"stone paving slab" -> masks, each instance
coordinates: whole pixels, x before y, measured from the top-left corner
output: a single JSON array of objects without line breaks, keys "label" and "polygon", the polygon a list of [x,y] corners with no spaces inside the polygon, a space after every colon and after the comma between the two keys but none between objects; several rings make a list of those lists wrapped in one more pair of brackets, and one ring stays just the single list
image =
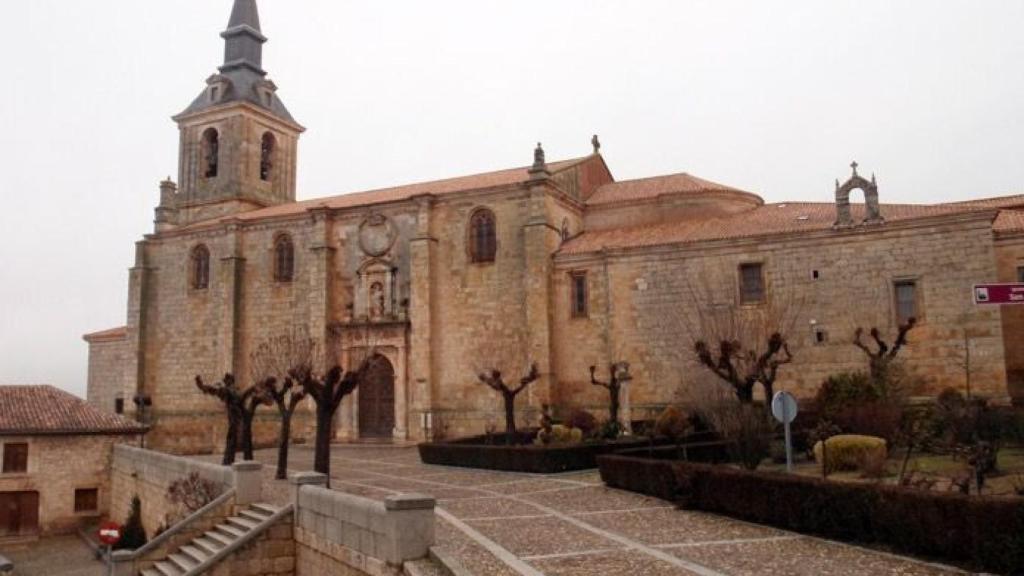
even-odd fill
[{"label": "stone paving slab", "polygon": [[457,500],[446,500],[441,503],[442,507],[453,515],[462,520],[481,519],[500,517],[542,516],[546,514],[535,506],[505,497],[494,496],[482,498]]},{"label": "stone paving slab", "polygon": [[696,573],[668,564],[637,551],[620,551],[534,560],[530,562],[545,574],[553,576],[691,576]]},{"label": "stone paving slab", "polygon": [[588,523],[605,530],[625,535],[642,543],[654,546],[670,544],[741,540],[784,536],[786,533],[773,528],[738,522],[709,514],[689,511],[682,511],[672,508],[662,508],[631,512],[622,512],[587,514],[582,516]]},{"label": "stone paving slab", "polygon": [[538,556],[603,549],[622,548],[614,542],[582,529],[566,521],[552,517],[529,519],[518,519],[510,518],[490,520],[470,520],[466,523],[517,556]]},{"label": "stone paving slab", "polygon": [[775,541],[748,542],[735,544],[705,545],[665,550],[674,555],[732,576],[772,576],[793,575],[838,576],[874,576],[881,575],[920,576],[948,576],[962,572],[956,570],[910,562],[887,555],[855,547],[809,538],[799,538],[783,542]]},{"label": "stone paving slab", "polygon": [[96,560],[93,551],[78,536],[59,536],[61,537],[44,538],[32,543],[9,545],[0,544],[0,553],[14,563],[15,569],[11,576],[96,576],[105,573],[104,564]]},{"label": "stone paving slab", "polygon": [[666,505],[664,501],[641,495],[598,486],[587,486],[556,492],[545,492],[521,495],[523,499],[531,501],[554,508],[564,513],[572,513],[625,510],[656,507]]}]

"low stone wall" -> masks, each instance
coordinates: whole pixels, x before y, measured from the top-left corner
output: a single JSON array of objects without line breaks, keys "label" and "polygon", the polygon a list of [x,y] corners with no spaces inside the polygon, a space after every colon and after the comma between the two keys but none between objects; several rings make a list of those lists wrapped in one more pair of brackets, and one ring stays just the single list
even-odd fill
[{"label": "low stone wall", "polygon": [[164,527],[180,512],[167,499],[167,489],[174,482],[196,472],[203,478],[220,486],[222,492],[230,489],[234,482],[234,474],[231,468],[123,445],[114,447],[111,475],[112,493],[110,513],[112,520],[124,522],[128,515],[132,497],[136,495],[141,499],[143,523],[148,536],[152,537],[157,530]]},{"label": "low stone wall", "polygon": [[389,497],[383,502],[329,490],[324,487],[326,476],[311,473],[295,475],[292,480],[295,487],[295,544],[296,576],[345,575],[395,576],[401,574],[403,562],[426,557],[435,539],[434,513],[435,501],[432,497],[412,494]]}]

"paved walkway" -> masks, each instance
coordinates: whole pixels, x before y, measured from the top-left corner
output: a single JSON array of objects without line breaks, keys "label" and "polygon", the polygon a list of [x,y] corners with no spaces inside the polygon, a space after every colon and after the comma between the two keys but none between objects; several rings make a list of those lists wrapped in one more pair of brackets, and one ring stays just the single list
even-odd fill
[{"label": "paved walkway", "polygon": [[23,544],[0,544],[0,553],[14,563],[15,569],[11,576],[101,576],[107,573],[105,565],[96,559],[92,550],[77,536],[62,536],[53,538],[44,538],[34,542]]},{"label": "paved walkway", "polygon": [[[470,572],[482,576],[627,576],[710,576],[833,575],[854,576],[963,574],[954,569],[697,512],[677,510],[663,501],[604,487],[595,471],[549,476],[472,470],[423,465],[415,448],[335,446],[332,461],[332,489],[375,498],[410,492],[430,494],[438,499],[437,545],[461,561]],[[272,481],[276,451],[261,451],[257,457],[267,465],[268,488],[276,501],[287,500],[287,483]],[[292,447],[291,469],[308,471],[312,466],[312,450],[306,447]]]}]

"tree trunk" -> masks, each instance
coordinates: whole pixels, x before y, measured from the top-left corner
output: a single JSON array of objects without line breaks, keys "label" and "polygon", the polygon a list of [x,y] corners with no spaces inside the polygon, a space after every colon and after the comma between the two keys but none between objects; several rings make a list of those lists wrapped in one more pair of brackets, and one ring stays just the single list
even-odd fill
[{"label": "tree trunk", "polygon": [[290,433],[292,412],[286,410],[281,413],[282,417],[280,431],[276,477],[277,479],[282,480],[287,479],[287,471],[290,442]]},{"label": "tree trunk", "polygon": [[740,403],[749,404],[753,402],[753,383],[749,384],[743,383],[735,386],[735,393]]},{"label": "tree trunk", "polygon": [[774,395],[774,388],[773,383],[766,383],[762,382],[762,386],[765,394],[765,405],[769,414],[771,414],[772,408],[772,402]]},{"label": "tree trunk", "polygon": [[507,391],[503,393],[505,409],[506,427],[506,444],[513,444],[516,435],[515,412],[515,395]]},{"label": "tree trunk", "polygon": [[322,402],[318,403],[317,408],[317,424],[315,448],[314,471],[328,476],[328,487],[330,483],[330,449],[332,426],[333,413],[331,412],[329,399],[325,398]]},{"label": "tree trunk", "polygon": [[244,461],[254,461],[254,447],[252,426],[255,414],[256,413],[247,411],[243,414],[241,431],[242,439],[241,437],[243,456]]},{"label": "tree trunk", "polygon": [[610,401],[610,421],[615,422],[619,422],[620,400],[620,391],[621,387],[617,384],[609,385]]},{"label": "tree trunk", "polygon": [[238,422],[230,413],[228,416],[228,423],[225,440],[224,453],[222,463],[225,466],[231,466],[235,461],[238,439]]}]

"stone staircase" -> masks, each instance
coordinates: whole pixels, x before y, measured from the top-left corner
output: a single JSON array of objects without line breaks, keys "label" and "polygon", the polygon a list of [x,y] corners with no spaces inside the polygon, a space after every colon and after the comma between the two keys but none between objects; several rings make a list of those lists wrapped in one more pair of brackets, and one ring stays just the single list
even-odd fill
[{"label": "stone staircase", "polygon": [[154,566],[141,572],[141,576],[191,576],[202,573],[197,570],[208,560],[266,524],[281,509],[267,504],[255,504],[228,519],[203,535],[194,539],[189,543],[179,548],[177,552],[170,554],[166,560],[156,562]]}]

